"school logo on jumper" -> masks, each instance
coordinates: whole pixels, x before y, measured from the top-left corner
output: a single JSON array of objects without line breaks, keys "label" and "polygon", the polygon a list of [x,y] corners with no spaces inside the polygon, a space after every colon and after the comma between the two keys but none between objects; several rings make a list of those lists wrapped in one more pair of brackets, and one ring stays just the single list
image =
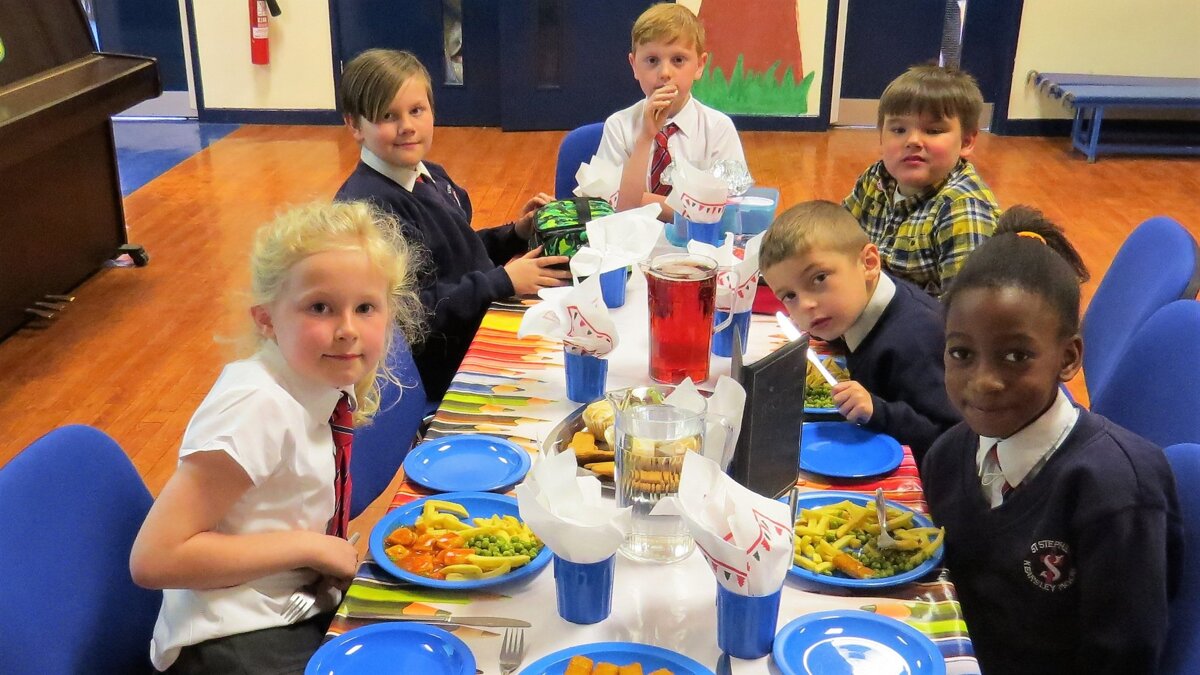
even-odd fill
[{"label": "school logo on jumper", "polygon": [[1076,571],[1069,544],[1056,540],[1040,540],[1031,544],[1023,562],[1024,571],[1028,580],[1040,589],[1050,592],[1061,592],[1072,586],[1076,578]]}]

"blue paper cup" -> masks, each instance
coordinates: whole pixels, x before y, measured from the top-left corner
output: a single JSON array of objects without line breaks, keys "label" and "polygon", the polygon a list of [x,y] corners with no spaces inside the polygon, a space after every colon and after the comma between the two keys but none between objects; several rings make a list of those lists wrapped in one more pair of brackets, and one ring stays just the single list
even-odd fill
[{"label": "blue paper cup", "polygon": [[[734,314],[733,319],[727,326],[714,334],[711,346],[711,353],[718,356],[729,357],[733,355],[733,335],[736,330],[741,336],[741,355],[746,354],[748,331],[752,312],[748,310]],[[714,326],[718,325],[726,320],[729,316],[728,312],[717,309],[714,313]]]},{"label": "blue paper cup", "polygon": [[758,659],[771,653],[777,622],[782,589],[768,596],[744,596],[733,593],[718,584],[717,593],[717,642],[720,649],[734,657],[745,659]]},{"label": "blue paper cup", "polygon": [[619,308],[625,304],[626,290],[626,284],[628,277],[627,268],[619,268],[600,274],[600,282],[603,301],[608,308]]},{"label": "blue paper cup", "polygon": [[588,564],[572,563],[554,554],[553,561],[558,613],[565,620],[578,624],[594,624],[610,616],[615,564],[615,554],[604,561]]},{"label": "blue paper cup", "polygon": [[695,240],[715,246],[721,246],[724,241],[724,236],[720,222],[708,223],[701,223],[688,219],[684,218],[687,228],[687,237],[689,241]]},{"label": "blue paper cup", "polygon": [[580,403],[588,403],[598,400],[604,396],[608,369],[608,361],[591,355],[581,354],[575,354],[564,348],[564,359],[568,398],[572,401]]}]

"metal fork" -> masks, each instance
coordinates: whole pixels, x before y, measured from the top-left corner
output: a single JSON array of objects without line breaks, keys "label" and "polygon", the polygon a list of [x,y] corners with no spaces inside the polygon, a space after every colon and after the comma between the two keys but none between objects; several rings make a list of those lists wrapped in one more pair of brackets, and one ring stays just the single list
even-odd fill
[{"label": "metal fork", "polygon": [[524,630],[519,628],[507,628],[504,634],[499,659],[501,675],[512,675],[520,665],[525,653]]},{"label": "metal fork", "polygon": [[876,544],[877,548],[882,549],[888,549],[895,548],[898,542],[887,532],[887,518],[885,501],[882,487],[876,489],[875,501],[880,530]]},{"label": "metal fork", "polygon": [[[319,578],[316,582],[301,588],[294,592],[290,598],[288,604],[282,612],[282,616],[287,624],[295,623],[309,611],[316,601],[317,590],[324,578]],[[348,541],[352,545],[359,540],[359,533],[355,532]]]}]

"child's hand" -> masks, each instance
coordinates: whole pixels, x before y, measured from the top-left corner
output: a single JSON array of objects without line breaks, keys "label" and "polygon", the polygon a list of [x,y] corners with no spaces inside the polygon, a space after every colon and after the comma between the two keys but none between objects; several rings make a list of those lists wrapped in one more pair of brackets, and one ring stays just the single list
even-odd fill
[{"label": "child's hand", "polygon": [[354,545],[339,536],[323,535],[316,535],[314,557],[310,566],[318,572],[339,582],[352,580],[358,568],[358,553]]},{"label": "child's hand", "polygon": [[515,228],[517,235],[526,240],[530,238],[535,221],[536,211],[555,199],[547,193],[538,193],[525,204],[522,208],[520,217],[516,223]]},{"label": "child's hand", "polygon": [[678,87],[673,84],[668,84],[657,89],[648,97],[643,110],[643,116],[642,135],[650,139],[663,128],[666,122],[669,110],[678,94]]},{"label": "child's hand", "polygon": [[570,279],[570,273],[564,270],[552,269],[554,265],[565,264],[569,262],[569,258],[565,256],[557,256],[539,257],[543,247],[539,247],[521,257],[514,259],[504,266],[514,287],[514,292],[518,295],[534,294],[541,288],[562,286],[567,285],[565,279]]},{"label": "child's hand", "polygon": [[852,423],[863,425],[870,420],[873,415],[873,404],[871,394],[859,383],[855,381],[844,381],[831,388],[832,397],[835,405],[843,416]]}]

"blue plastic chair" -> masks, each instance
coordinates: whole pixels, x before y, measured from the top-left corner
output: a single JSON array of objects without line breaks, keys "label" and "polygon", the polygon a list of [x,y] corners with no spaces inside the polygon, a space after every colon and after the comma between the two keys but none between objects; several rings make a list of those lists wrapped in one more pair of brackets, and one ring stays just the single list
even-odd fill
[{"label": "blue plastic chair", "polygon": [[1092,410],[1163,447],[1179,443],[1200,443],[1200,364],[1200,302],[1193,300],[1177,300],[1158,310],[1134,334],[1125,352],[1113,369],[1109,382],[1092,401]]},{"label": "blue plastic chair", "polygon": [[151,496],[128,457],[110,437],[91,427],[74,425],[53,430],[30,445],[0,470],[0,635],[0,673],[151,673],[150,642],[163,593],[142,589],[132,582],[129,561],[132,544],[152,504]]},{"label": "blue plastic chair", "polygon": [[1187,443],[1166,447],[1165,453],[1176,477],[1184,534],[1184,558],[1178,590],[1170,605],[1168,636],[1159,673],[1163,675],[1189,675],[1200,671],[1200,491],[1194,488],[1200,481],[1200,444]]},{"label": "blue plastic chair", "polygon": [[1173,301],[1195,298],[1200,287],[1200,258],[1195,239],[1176,221],[1164,215],[1147,219],[1133,231],[1121,246],[1099,285],[1083,317],[1082,334],[1084,342],[1083,367],[1089,398],[1096,399],[1104,390],[1134,331],[1158,309]]},{"label": "blue plastic chair", "polygon": [[599,146],[603,131],[603,123],[594,123],[579,127],[569,132],[564,138],[559,148],[556,167],[555,190],[555,198],[560,200],[574,198],[573,191],[577,185],[575,175],[581,163],[590,161]]},{"label": "blue plastic chair", "polygon": [[387,488],[418,436],[428,403],[425,391],[407,342],[398,334],[388,356],[388,364],[402,384],[403,388],[384,380],[381,385],[381,406],[369,425],[356,429],[350,467],[353,486],[351,497],[351,517],[355,518]]}]

